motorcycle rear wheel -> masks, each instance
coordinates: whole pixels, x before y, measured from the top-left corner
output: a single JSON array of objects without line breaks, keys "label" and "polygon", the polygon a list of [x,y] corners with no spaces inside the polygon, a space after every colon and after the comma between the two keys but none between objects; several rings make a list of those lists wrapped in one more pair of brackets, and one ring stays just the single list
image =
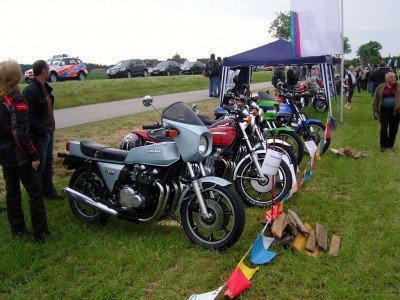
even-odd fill
[{"label": "motorcycle rear wheel", "polygon": [[[258,178],[256,169],[250,157],[248,157],[239,167],[236,174],[235,183],[236,190],[246,204],[253,206],[264,207],[271,206],[272,202],[276,203],[282,201],[290,192],[293,184],[292,175],[289,167],[286,162],[282,160],[276,175],[265,175],[265,181]],[[262,164],[266,153],[258,153],[258,161],[261,166]],[[272,177],[274,180],[274,185],[272,189]]]},{"label": "motorcycle rear wheel", "polygon": [[[105,183],[99,175],[97,170],[93,170],[87,166],[83,166],[75,170],[75,171],[72,175],[69,183],[69,187],[87,196],[96,201],[104,195],[104,193],[108,192]],[[76,218],[87,223],[103,223],[111,216],[73,199],[69,199],[69,204],[72,212]]]},{"label": "motorcycle rear wheel", "polygon": [[328,103],[326,99],[325,98],[317,97],[316,97],[312,104],[315,111],[320,112],[327,112],[328,110]]},{"label": "motorcycle rear wheel", "polygon": [[181,219],[183,227],[190,240],[194,243],[203,246],[208,249],[222,250],[231,246],[237,242],[242,234],[245,223],[245,212],[242,201],[236,191],[230,186],[222,186],[210,183],[203,183],[202,194],[206,204],[208,212],[212,215],[211,220],[207,220],[202,217],[199,205],[194,191],[191,191],[190,200],[182,202],[181,211]]}]

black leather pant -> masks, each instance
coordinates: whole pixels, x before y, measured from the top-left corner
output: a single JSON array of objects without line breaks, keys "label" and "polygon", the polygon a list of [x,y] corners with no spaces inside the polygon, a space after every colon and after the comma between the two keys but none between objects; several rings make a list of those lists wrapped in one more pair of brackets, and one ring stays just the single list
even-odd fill
[{"label": "black leather pant", "polygon": [[7,213],[12,235],[15,236],[21,235],[27,232],[22,205],[22,200],[20,186],[21,181],[29,196],[29,202],[32,224],[32,228],[34,236],[40,236],[47,233],[48,231],[46,212],[43,199],[43,194],[41,182],[38,174],[32,167],[30,162],[21,166],[15,167],[2,167],[6,188]]}]

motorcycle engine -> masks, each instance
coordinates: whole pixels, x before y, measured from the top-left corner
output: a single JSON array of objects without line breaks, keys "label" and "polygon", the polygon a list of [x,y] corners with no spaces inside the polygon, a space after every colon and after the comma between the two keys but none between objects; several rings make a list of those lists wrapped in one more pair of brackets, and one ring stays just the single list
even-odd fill
[{"label": "motorcycle engine", "polygon": [[145,202],[145,198],[140,194],[135,192],[131,187],[127,186],[120,190],[119,201],[121,206],[129,210],[131,209],[135,209],[144,207]]}]

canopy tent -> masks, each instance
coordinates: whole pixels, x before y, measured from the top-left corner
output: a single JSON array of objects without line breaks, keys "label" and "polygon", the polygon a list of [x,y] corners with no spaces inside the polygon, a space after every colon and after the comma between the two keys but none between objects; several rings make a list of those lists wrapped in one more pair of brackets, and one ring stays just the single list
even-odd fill
[{"label": "canopy tent", "polygon": [[[232,78],[235,73],[233,70],[242,69],[246,69],[247,80],[240,79],[241,82],[246,82],[250,84],[251,72],[251,66],[270,65],[275,66],[279,64],[290,65],[322,64],[329,65],[330,72],[325,74],[329,76],[323,76],[324,84],[326,89],[328,100],[330,100],[330,94],[328,90],[330,85],[329,81],[333,82],[333,73],[331,68],[333,60],[331,56],[296,57],[293,52],[292,44],[284,40],[280,39],[276,41],[229,57],[224,58],[223,63],[223,70],[221,84],[220,103],[222,103],[224,95],[229,88],[232,88]],[[331,101],[329,101],[331,107]]]},{"label": "canopy tent", "polygon": [[224,58],[223,66],[227,67],[244,66],[276,65],[280,64],[289,65],[296,64],[298,65],[327,63],[332,64],[332,57],[328,56],[295,57],[293,53],[292,43],[284,40],[280,39],[276,41],[229,57]]}]

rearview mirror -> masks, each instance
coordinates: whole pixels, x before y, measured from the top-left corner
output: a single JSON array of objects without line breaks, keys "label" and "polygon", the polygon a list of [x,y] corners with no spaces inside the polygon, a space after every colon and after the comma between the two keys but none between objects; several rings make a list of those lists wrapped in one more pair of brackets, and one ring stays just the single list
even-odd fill
[{"label": "rearview mirror", "polygon": [[147,95],[143,98],[142,102],[145,107],[148,107],[152,105],[153,99],[151,96]]}]

